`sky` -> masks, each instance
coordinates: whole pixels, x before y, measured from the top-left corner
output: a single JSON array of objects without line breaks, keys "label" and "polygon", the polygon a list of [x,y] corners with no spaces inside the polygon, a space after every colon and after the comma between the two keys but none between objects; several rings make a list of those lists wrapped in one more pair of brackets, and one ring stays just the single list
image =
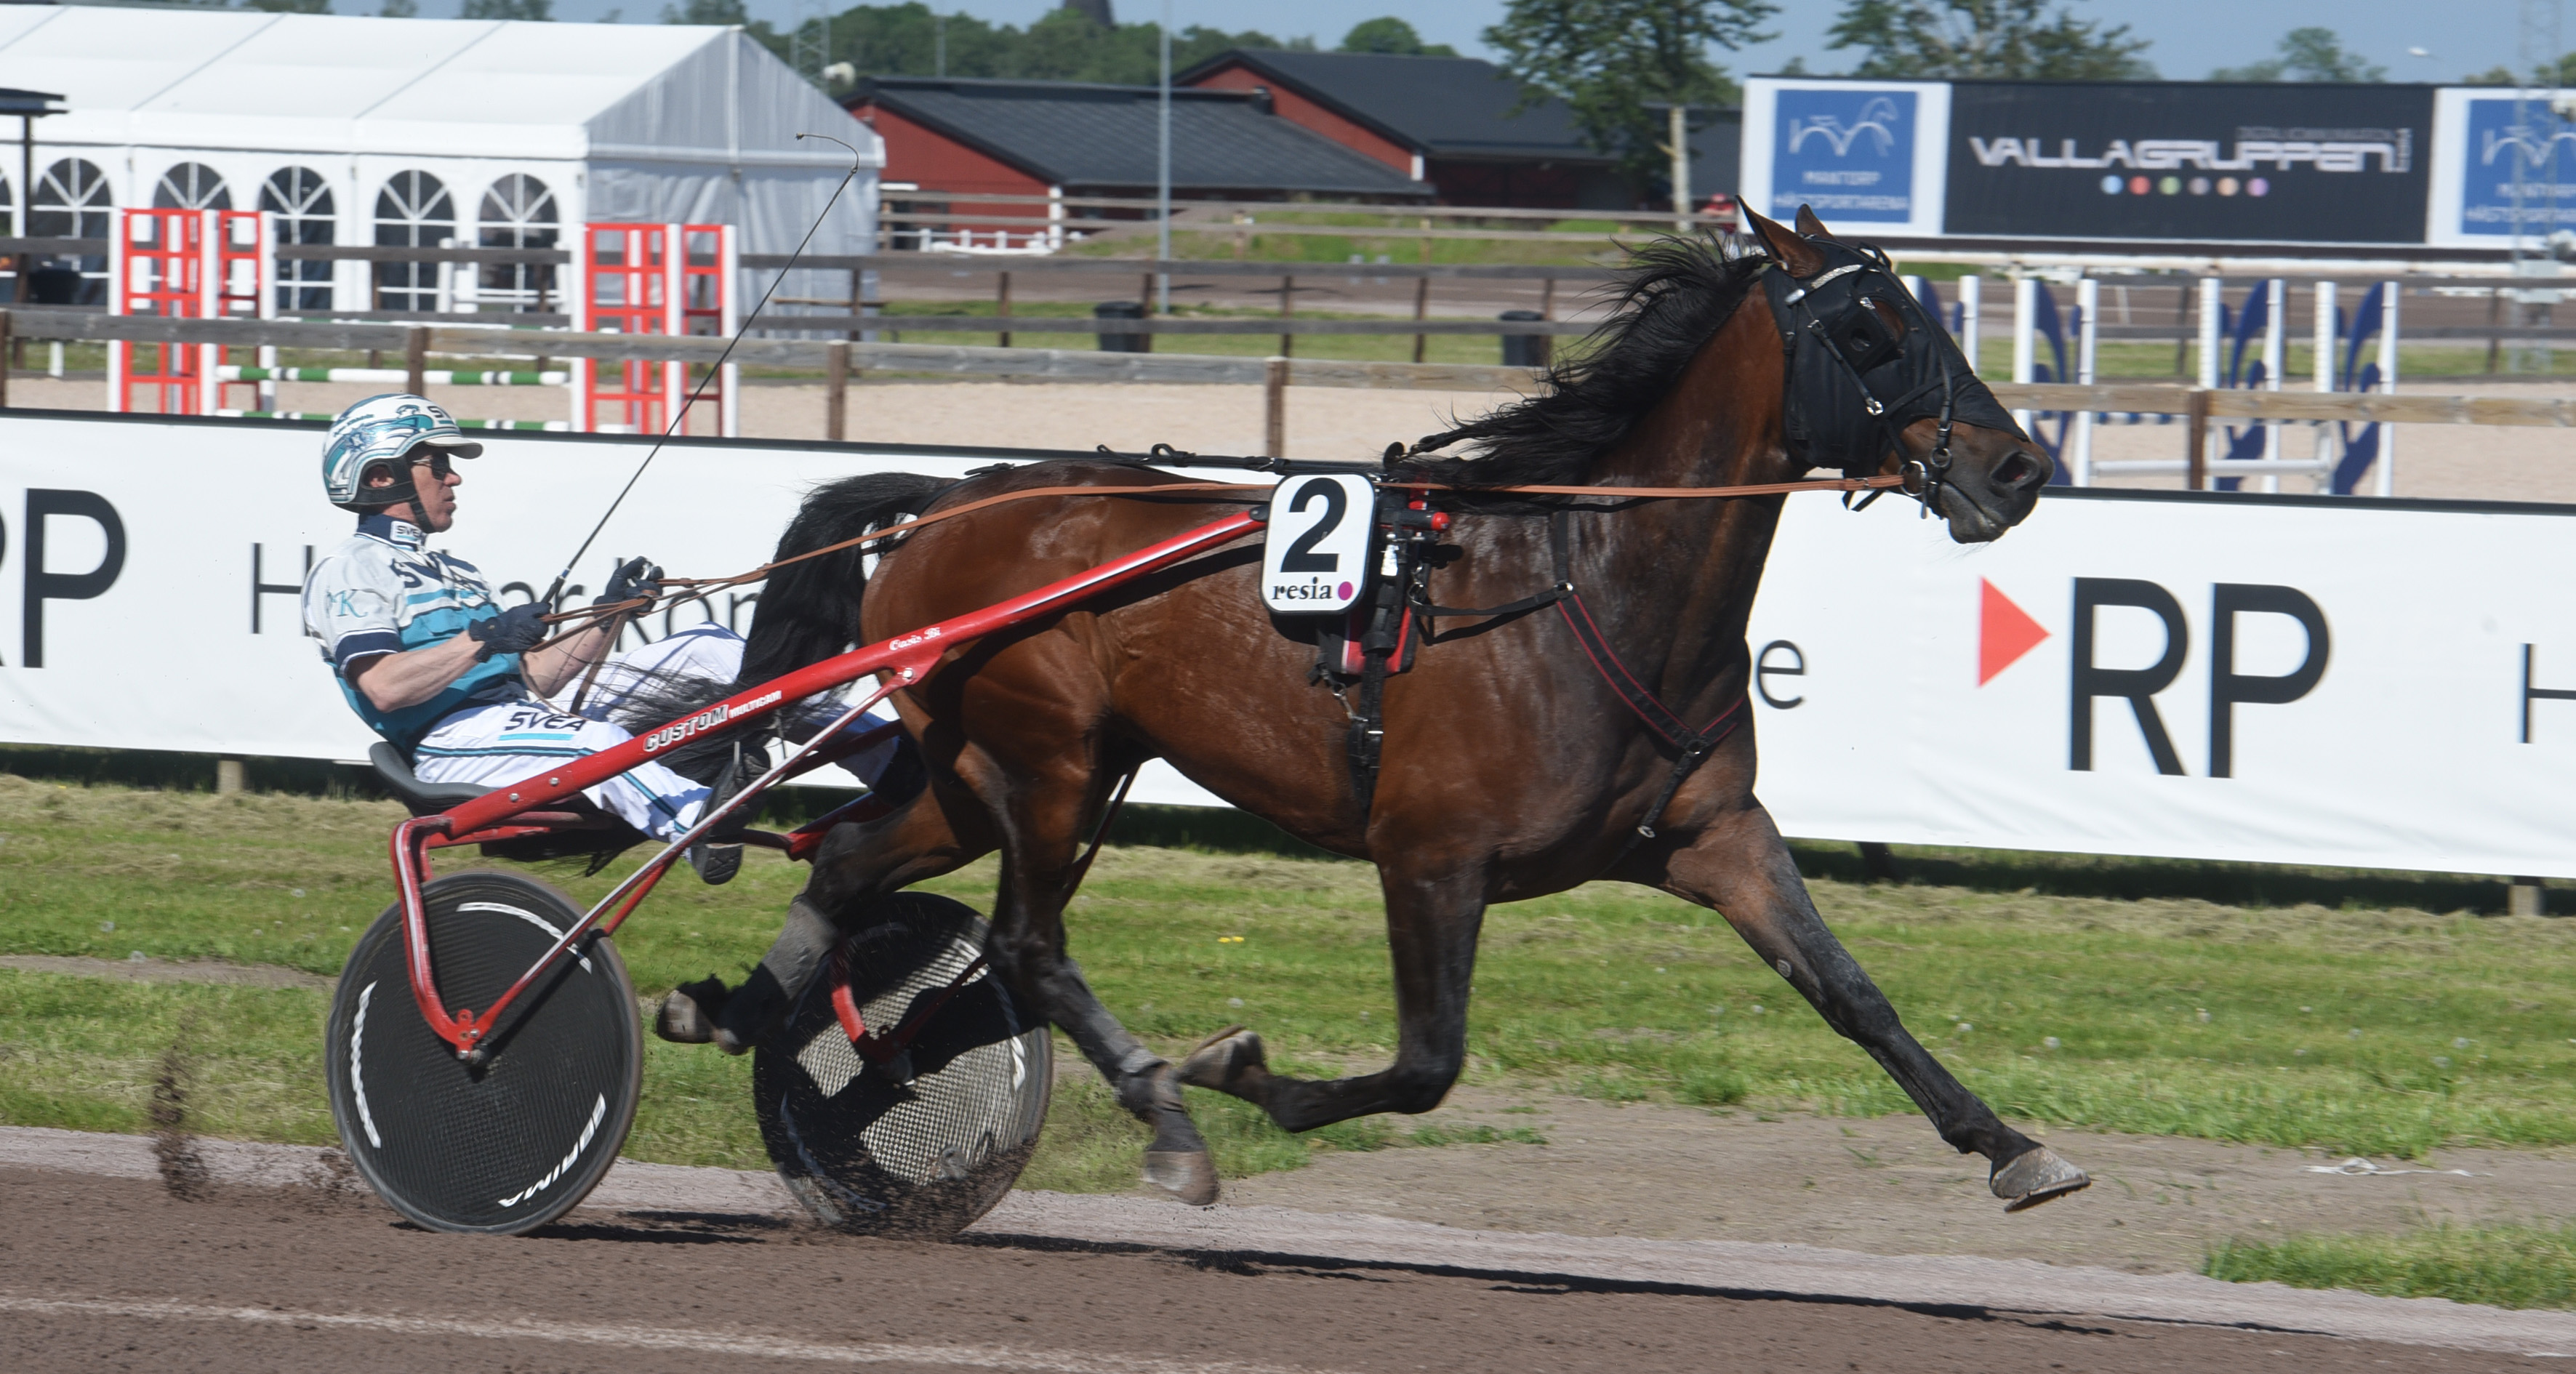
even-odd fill
[{"label": "sky", "polygon": [[[2393,80],[2448,81],[2500,65],[2517,65],[2518,0],[2467,0],[2457,5],[2387,0],[2075,0],[2074,11],[2082,17],[2124,24],[2153,44],[2143,55],[2166,77],[2202,79],[2217,67],[2242,65],[2271,55],[2282,33],[2313,24],[2334,29],[2349,48],[2386,67]],[[1467,55],[1489,55],[1477,35],[1500,17],[1504,0],[1171,0],[1176,25],[1262,30],[1280,37],[1311,36],[1328,48],[1360,20],[1391,13],[1407,19],[1431,41],[1448,43]],[[1776,70],[1797,56],[1818,73],[1842,70],[1853,55],[1827,49],[1825,33],[1840,5],[1833,0],[1787,0],[1766,27],[1779,38],[1720,59],[1738,75]],[[1022,26],[1054,6],[1057,0],[931,0],[936,8]],[[662,0],[556,0],[555,13],[564,20],[595,20],[615,9],[629,22],[658,18]],[[752,15],[784,24],[823,8],[818,0],[748,0]],[[1129,22],[1155,19],[1159,0],[1113,0],[1118,19]],[[422,0],[422,14],[454,13],[458,0]],[[371,0],[339,0],[342,12],[373,12]],[[2570,18],[2560,50],[2576,49],[2576,18]]]}]

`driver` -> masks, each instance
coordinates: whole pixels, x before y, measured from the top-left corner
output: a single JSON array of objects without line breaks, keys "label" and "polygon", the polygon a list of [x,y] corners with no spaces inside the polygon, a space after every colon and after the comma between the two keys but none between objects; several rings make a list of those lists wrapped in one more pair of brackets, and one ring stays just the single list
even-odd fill
[{"label": "driver", "polygon": [[[303,621],[360,719],[409,757],[421,781],[500,786],[623,743],[632,735],[603,710],[575,715],[544,700],[573,687],[610,644],[608,623],[593,624],[549,643],[543,604],[502,607],[475,566],[426,542],[454,525],[461,476],[453,462],[482,453],[444,409],[419,395],[389,394],[363,400],[341,413],[329,433],[322,467],[328,499],[359,517],[355,534],[314,565],[303,588]],[[641,832],[665,842],[688,830],[711,804],[711,788],[650,761],[584,791],[584,796]],[[710,625],[690,635],[688,674],[728,684],[740,667],[742,640]],[[658,594],[660,570],[640,557],[618,566],[596,606]],[[707,884],[729,882],[741,862],[741,844],[700,841],[687,857]],[[729,771],[717,780],[724,796],[739,787],[739,774]]]}]

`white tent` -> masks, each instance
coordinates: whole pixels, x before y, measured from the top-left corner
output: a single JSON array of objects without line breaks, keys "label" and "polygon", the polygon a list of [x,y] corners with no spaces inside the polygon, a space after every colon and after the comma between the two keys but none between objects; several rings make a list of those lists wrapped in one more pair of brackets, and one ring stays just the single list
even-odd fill
[{"label": "white tent", "polygon": [[[882,142],[739,29],[689,26],[417,20],[210,10],[0,5],[0,86],[59,92],[69,113],[36,121],[32,205],[23,197],[16,157],[0,173],[0,198],[21,235],[105,237],[109,207],[157,205],[275,212],[280,242],[551,247],[561,226],[593,221],[734,223],[742,253],[792,251],[852,162],[844,149],[797,133],[827,133],[856,147],[864,169],[813,240],[813,253],[870,252]],[[350,262],[281,267],[280,304],[290,309],[430,309],[442,292],[490,308],[528,308],[551,274],[504,267],[444,278],[435,268]]]}]

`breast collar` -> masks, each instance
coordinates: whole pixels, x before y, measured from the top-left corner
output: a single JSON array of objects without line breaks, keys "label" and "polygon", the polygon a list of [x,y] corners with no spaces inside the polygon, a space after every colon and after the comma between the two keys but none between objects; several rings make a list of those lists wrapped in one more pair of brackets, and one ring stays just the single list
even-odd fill
[{"label": "breast collar", "polygon": [[[1959,421],[2016,434],[2019,428],[1967,362],[1958,345],[1895,276],[1884,255],[1873,247],[1811,237],[1805,240],[1827,259],[1827,269],[1801,282],[1776,264],[1764,274],[1764,285],[1782,336],[1785,363],[1784,434],[1791,457],[1809,467],[1834,466],[1853,478],[1874,474],[1891,453],[1897,457],[1907,493],[1921,500],[1928,515],[1949,469],[1952,429]],[[1933,447],[1919,458],[1908,453],[1901,434],[1909,424],[1928,417],[1938,423]],[[1901,336],[1877,313],[1879,304],[1894,309],[1904,326]]]}]

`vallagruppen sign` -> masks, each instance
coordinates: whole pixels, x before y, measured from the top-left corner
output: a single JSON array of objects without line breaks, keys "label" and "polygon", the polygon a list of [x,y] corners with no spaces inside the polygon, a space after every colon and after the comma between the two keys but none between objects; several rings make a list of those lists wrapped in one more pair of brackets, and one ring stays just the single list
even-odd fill
[{"label": "vallagruppen sign", "polygon": [[2421,243],[2425,233],[2434,98],[2430,87],[2142,82],[2134,83],[1958,83],[1952,90],[1946,228],[1949,234],[2234,242]]}]

